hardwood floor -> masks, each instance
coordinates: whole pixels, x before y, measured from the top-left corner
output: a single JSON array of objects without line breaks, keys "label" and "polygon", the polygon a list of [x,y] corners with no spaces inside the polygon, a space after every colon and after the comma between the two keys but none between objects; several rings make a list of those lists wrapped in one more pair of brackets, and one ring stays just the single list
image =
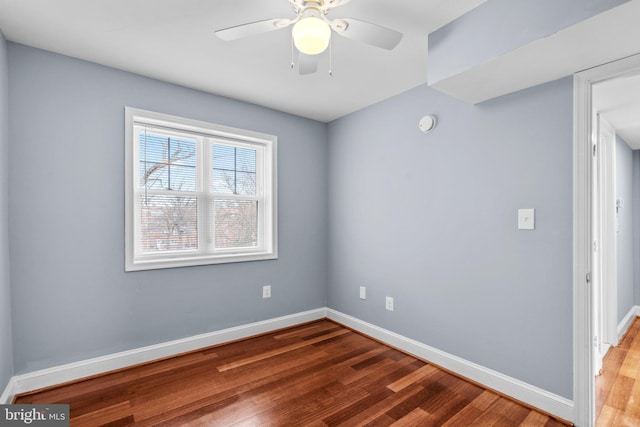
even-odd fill
[{"label": "hardwood floor", "polygon": [[640,426],[640,318],[636,318],[627,333],[618,346],[610,349],[604,359],[602,373],[596,379],[596,410],[598,415],[596,426],[600,427],[613,426]]},{"label": "hardwood floor", "polygon": [[123,426],[127,425],[196,426],[513,426],[560,426],[564,423],[457,377],[413,357],[393,349],[327,320],[323,320],[238,342],[205,349],[169,359],[133,367],[86,380],[19,396],[14,403],[70,403],[71,426]]}]

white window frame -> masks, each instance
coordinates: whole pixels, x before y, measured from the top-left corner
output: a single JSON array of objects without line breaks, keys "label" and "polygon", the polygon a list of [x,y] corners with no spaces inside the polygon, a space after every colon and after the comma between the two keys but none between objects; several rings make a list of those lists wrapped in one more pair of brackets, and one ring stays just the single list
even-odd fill
[{"label": "white window frame", "polygon": [[[125,271],[134,271],[262,260],[277,259],[277,136],[164,114],[129,107],[125,107]],[[256,149],[257,196],[253,197],[224,194],[219,198],[230,199],[250,199],[258,201],[258,246],[254,248],[220,249],[212,250],[206,242],[207,231],[205,203],[198,202],[198,250],[191,251],[167,252],[156,254],[145,254],[139,249],[138,226],[136,221],[138,209],[135,198],[140,190],[139,181],[139,147],[135,129],[139,125],[166,129],[170,132],[189,135],[197,141],[196,152],[198,167],[201,171],[196,191],[191,194],[203,201],[217,198],[216,193],[210,193],[203,182],[208,182],[209,172],[203,162],[211,143]]]}]

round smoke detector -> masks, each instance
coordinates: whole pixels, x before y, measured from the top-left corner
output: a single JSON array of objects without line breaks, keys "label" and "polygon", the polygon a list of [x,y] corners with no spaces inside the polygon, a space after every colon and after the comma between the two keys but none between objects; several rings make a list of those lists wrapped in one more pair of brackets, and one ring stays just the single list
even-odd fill
[{"label": "round smoke detector", "polygon": [[419,123],[419,127],[422,132],[427,133],[434,129],[436,125],[436,118],[433,116],[426,116],[422,117]]}]

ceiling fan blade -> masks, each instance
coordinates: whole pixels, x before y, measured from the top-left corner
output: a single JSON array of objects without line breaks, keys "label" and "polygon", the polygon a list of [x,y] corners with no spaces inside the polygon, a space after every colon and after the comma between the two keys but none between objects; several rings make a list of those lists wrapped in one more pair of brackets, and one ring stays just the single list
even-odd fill
[{"label": "ceiling fan blade", "polygon": [[307,55],[299,52],[298,59],[299,74],[303,75],[315,73],[318,68],[318,55]]},{"label": "ceiling fan blade", "polygon": [[403,34],[397,31],[375,24],[351,18],[342,18],[330,22],[331,27],[340,35],[350,39],[361,41],[374,46],[389,50],[395,48],[402,38]]},{"label": "ceiling fan blade", "polygon": [[289,26],[297,20],[292,19],[281,18],[279,19],[271,19],[253,22],[215,31],[215,33],[221,40],[230,41],[246,37],[276,30]]}]

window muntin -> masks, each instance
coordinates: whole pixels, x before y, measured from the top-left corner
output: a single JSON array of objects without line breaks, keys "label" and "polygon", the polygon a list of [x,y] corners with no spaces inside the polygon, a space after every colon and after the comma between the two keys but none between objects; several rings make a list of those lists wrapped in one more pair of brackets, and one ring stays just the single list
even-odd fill
[{"label": "window muntin", "polygon": [[126,212],[126,271],[277,258],[276,233],[276,138],[272,136],[138,110],[126,108],[127,134],[127,203]]},{"label": "window muntin", "polygon": [[212,190],[217,193],[251,195],[256,195],[256,150],[247,148],[216,144],[213,147],[213,175]]}]

